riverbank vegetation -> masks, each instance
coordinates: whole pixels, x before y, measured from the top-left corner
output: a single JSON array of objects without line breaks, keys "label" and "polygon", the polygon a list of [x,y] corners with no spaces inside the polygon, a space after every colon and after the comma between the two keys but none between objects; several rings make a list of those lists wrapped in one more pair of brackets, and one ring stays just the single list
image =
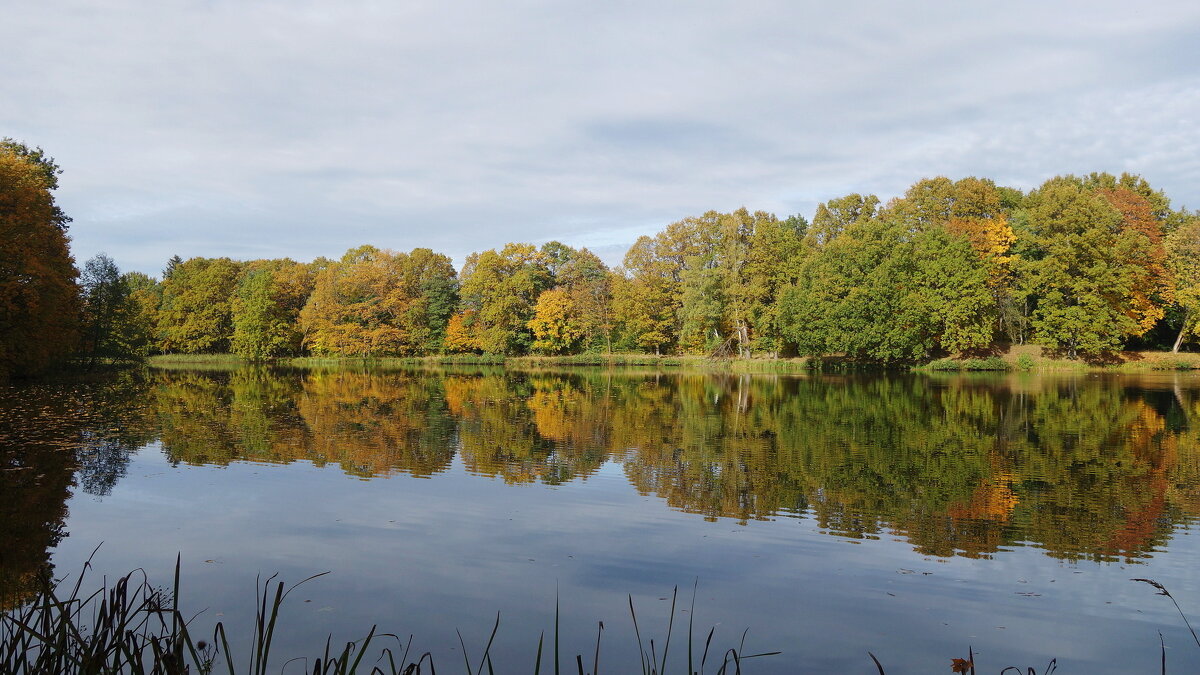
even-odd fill
[{"label": "riverbank vegetation", "polygon": [[[249,636],[232,636],[235,644],[248,639],[249,645],[241,653],[232,648],[223,620],[201,634],[199,625],[203,611],[186,615],[180,606],[181,565],[177,559],[173,585],[169,590],[152,584],[144,571],[133,572],[88,594],[83,587],[88,564],[73,584],[54,585],[46,579],[37,597],[27,605],[0,612],[0,671],[17,675],[40,673],[149,674],[240,672],[264,674],[284,660],[272,650],[277,630],[286,631],[281,609],[288,596],[300,586],[326,574],[321,573],[288,587],[273,576],[256,586],[255,620]],[[665,638],[660,645],[649,636],[644,643],[633,598],[629,595],[629,608],[641,669],[634,671],[631,663],[617,666],[646,675],[660,675],[681,670],[686,675],[753,673],[752,659],[787,656],[779,651],[748,653],[745,647],[748,628],[734,648],[714,646],[715,625],[706,634],[696,632],[694,591],[689,610],[685,636],[675,627],[678,587],[673,591]],[[413,649],[414,638],[383,632],[373,625],[363,638],[334,648],[332,635],[310,655],[291,656],[283,665],[308,673],[404,675],[436,674],[435,654]],[[598,622],[595,646],[563,660],[557,605],[549,645],[543,629],[532,652],[530,673],[559,672],[600,675],[613,657],[601,661],[604,623]],[[466,675],[495,673],[491,649],[502,622],[498,613],[489,637],[475,659],[459,633]],[[950,672],[976,674],[976,655],[969,647],[965,658],[949,658]],[[1131,579],[1151,585],[1171,599],[1198,646],[1200,642],[1186,614],[1164,586],[1151,579]],[[865,655],[881,675],[887,673],[882,661],[869,650]],[[1161,673],[1168,673],[1166,642],[1161,643]],[[1057,671],[1057,659],[1051,659],[1040,675],[1050,675]],[[1039,672],[1031,666],[1024,671],[1035,675]],[[1021,670],[1013,665],[999,671]]]},{"label": "riverbank vegetation", "polygon": [[874,195],[853,194],[820,203],[812,219],[742,209],[685,218],[635,242],[615,269],[588,250],[552,241],[539,246],[522,242],[471,254],[458,271],[446,255],[422,247],[401,252],[365,245],[306,263],[287,259],[171,258],[158,279],[138,272],[123,273],[102,253],[76,271],[66,250],[66,217],[53,203],[58,166],[41,152],[7,139],[0,146],[0,245],[10,263],[0,271],[0,373],[29,374],[71,354],[86,363],[151,355],[234,354],[248,360],[287,358],[412,358],[428,356],[564,357],[607,364],[612,354],[765,358],[795,357],[894,366],[953,359],[933,366],[975,368],[1015,346],[1038,344],[1067,361],[1113,362],[1123,350],[1179,351],[1197,338],[1200,321],[1200,215],[1172,207],[1168,197],[1139,176],[1098,173],[1053,178],[1027,193],[982,178],[924,178],[887,204]]},{"label": "riverbank vegetation", "polygon": [[[144,571],[135,571],[88,594],[83,586],[89,562],[73,584],[56,585],[44,578],[37,596],[27,604],[0,613],[0,672],[18,675],[47,673],[154,674],[233,672],[268,673],[283,660],[272,651],[284,601],[296,588],[327,573],[317,574],[289,587],[272,576],[256,586],[255,618],[247,649],[233,650],[223,621],[201,634],[198,619],[203,612],[187,614],[180,608],[181,565],[177,558],[173,585],[169,590],[152,584]],[[421,675],[437,673],[434,654],[412,649],[413,638],[380,632],[374,625],[363,638],[332,649],[332,636],[311,655],[294,656],[285,662],[306,673]],[[686,667],[685,673],[727,675],[738,673],[754,658],[777,655],[781,652],[746,653],[746,630],[736,647],[722,648],[713,644],[715,625],[702,642],[694,624],[695,593],[688,614],[685,656],[679,656],[678,641],[672,653],[672,637],[679,641],[674,621],[679,590],[674,591],[664,640],[659,644],[649,638],[644,644],[632,595],[628,600],[643,675],[659,675]],[[573,671],[583,675],[600,675],[604,623],[599,621],[595,647],[564,660],[560,643],[558,606],[549,645],[543,630],[531,657],[531,673]],[[495,672],[490,649],[502,622],[498,613],[488,640],[475,660],[458,634],[467,675]],[[239,649],[242,635],[231,637]]]}]

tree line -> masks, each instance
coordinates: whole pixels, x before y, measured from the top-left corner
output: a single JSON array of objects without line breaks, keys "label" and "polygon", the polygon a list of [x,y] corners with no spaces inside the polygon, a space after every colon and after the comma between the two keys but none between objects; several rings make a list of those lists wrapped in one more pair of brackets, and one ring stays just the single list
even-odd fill
[{"label": "tree line", "polygon": [[73,351],[87,359],[135,357],[156,353],[233,353],[254,360],[285,356],[367,357],[476,353],[513,355],[636,352],[751,356],[834,355],[882,363],[908,363],[1031,341],[1070,357],[1095,356],[1129,347],[1178,349],[1200,332],[1200,214],[1172,207],[1168,197],[1137,175],[1059,176],[1026,193],[976,177],[923,179],[886,205],[875,195],[852,194],[820,204],[812,219],[741,210],[685,218],[633,243],[620,266],[611,269],[594,253],[554,241],[538,246],[521,242],[469,255],[459,271],[447,256],[422,247],[404,253],[363,245],[335,259],[237,261],[227,258],[171,258],[159,279],[137,272],[123,273],[102,253],[76,271],[67,248],[66,217],[52,201],[60,169],[43,152],[6,139],[0,153],[0,371],[25,374]]}]

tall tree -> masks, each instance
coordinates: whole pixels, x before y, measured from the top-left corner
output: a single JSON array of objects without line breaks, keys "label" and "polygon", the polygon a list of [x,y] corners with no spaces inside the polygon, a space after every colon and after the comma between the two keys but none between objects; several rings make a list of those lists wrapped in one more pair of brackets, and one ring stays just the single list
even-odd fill
[{"label": "tall tree", "polygon": [[1030,237],[1029,252],[1022,262],[1026,292],[1037,301],[1032,320],[1035,337],[1044,345],[1064,351],[1068,356],[1093,355],[1120,349],[1128,336],[1141,335],[1150,328],[1149,321],[1157,311],[1154,295],[1162,290],[1158,274],[1148,269],[1148,263],[1158,259],[1155,241],[1145,231],[1126,222],[1126,215],[1102,193],[1090,189],[1085,181],[1069,176],[1051,179],[1027,197]]},{"label": "tall tree", "polygon": [[1194,336],[1200,333],[1200,215],[1193,215],[1188,221],[1179,227],[1166,238],[1166,248],[1168,252],[1168,262],[1174,278],[1175,286],[1174,296],[1176,301],[1183,311],[1178,332],[1173,344],[1172,351],[1177,353],[1188,336]]},{"label": "tall tree", "polygon": [[1011,268],[1014,259],[1011,250],[1016,238],[1010,225],[1000,191],[991,180],[969,177],[954,181],[944,177],[918,180],[900,199],[892,201],[880,216],[916,234],[938,228],[967,240],[988,271],[988,282],[995,304],[989,313],[997,321],[996,330],[1006,329],[1005,320],[1012,315]]},{"label": "tall tree", "polygon": [[66,231],[69,220],[56,204],[52,195],[61,169],[41,151],[5,138],[0,141],[0,376],[35,374],[72,351],[78,338],[79,292],[76,280],[78,274],[69,251]]},{"label": "tall tree", "polygon": [[176,268],[184,262],[180,256],[176,254],[171,257],[168,261],[162,272],[164,280],[170,278],[174,272]]},{"label": "tall tree", "polygon": [[1099,193],[1122,217],[1122,234],[1139,240],[1138,245],[1128,249],[1128,256],[1123,262],[1130,277],[1130,288],[1126,312],[1139,325],[1135,334],[1141,335],[1153,328],[1155,324],[1165,316],[1165,306],[1174,300],[1174,287],[1167,261],[1168,256],[1164,247],[1162,222],[1154,215],[1151,199],[1123,186],[1112,189],[1100,189]]},{"label": "tall tree", "polygon": [[155,279],[141,272],[132,271],[124,274],[122,279],[129,290],[129,301],[132,306],[132,312],[128,319],[129,324],[127,329],[131,342],[139,356],[148,356],[154,348],[154,337],[158,311],[162,298],[161,284]]},{"label": "tall tree", "polygon": [[285,348],[288,341],[287,331],[290,327],[274,297],[274,273],[269,269],[258,269],[243,275],[232,304],[233,332],[231,338],[231,351],[235,354],[252,360],[259,361],[275,356]]},{"label": "tall tree", "polygon": [[581,342],[586,335],[578,307],[566,290],[557,287],[541,292],[535,307],[535,312],[528,324],[534,335],[533,350],[547,354],[565,354],[577,352]]},{"label": "tall tree", "polygon": [[797,280],[805,252],[803,243],[808,224],[802,216],[793,215],[781,222],[765,214],[755,214],[754,230],[750,237],[747,257],[744,269],[745,279],[741,287],[745,297],[745,311],[749,324],[753,327],[749,349],[765,352],[777,357],[786,346],[779,321],[778,310],[780,292]]},{"label": "tall tree", "polygon": [[678,283],[673,274],[673,266],[659,254],[653,238],[642,235],[626,253],[623,266],[619,268],[614,276],[613,301],[614,321],[620,334],[620,343],[625,348],[643,349],[659,354],[673,343],[676,337],[675,314],[678,301],[675,291]]},{"label": "tall tree", "polygon": [[139,308],[132,296],[132,292],[127,277],[121,274],[113,260],[101,252],[86,262],[80,280],[82,290],[83,328],[82,352],[94,363],[98,358],[121,359],[138,359],[146,354],[149,336],[145,329],[139,322]]}]

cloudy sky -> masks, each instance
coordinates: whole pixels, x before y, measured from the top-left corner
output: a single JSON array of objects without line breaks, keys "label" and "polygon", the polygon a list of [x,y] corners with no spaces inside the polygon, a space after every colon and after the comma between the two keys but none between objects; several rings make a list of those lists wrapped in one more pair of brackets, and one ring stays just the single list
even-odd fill
[{"label": "cloudy sky", "polygon": [[361,242],[398,250],[427,246],[456,258],[510,241],[560,241],[591,248],[616,263],[630,242],[684,216],[741,207],[810,216],[818,202],[852,192],[873,192],[887,200],[921,177],[979,175],[1026,189],[1058,173],[1139,172],[1180,205],[1200,205],[1200,2],[1157,2],[1147,9],[1128,2],[740,2],[558,1],[404,2],[263,0],[43,2],[6,2],[0,57],[0,134],[45,148],[65,170],[57,199],[70,216],[77,260],[105,251],[123,268],[157,274],[169,256],[333,258]]}]

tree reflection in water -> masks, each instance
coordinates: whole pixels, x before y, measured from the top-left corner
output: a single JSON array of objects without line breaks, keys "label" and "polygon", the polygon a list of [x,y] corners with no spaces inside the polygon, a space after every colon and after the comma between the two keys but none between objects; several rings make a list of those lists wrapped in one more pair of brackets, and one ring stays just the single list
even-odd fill
[{"label": "tree reflection in water", "polygon": [[456,454],[467,472],[515,483],[562,484],[588,478],[612,461],[639,492],[663,499],[670,507],[714,519],[812,518],[828,534],[854,538],[902,536],[924,555],[986,557],[1010,546],[1033,545],[1060,559],[1129,560],[1148,555],[1200,510],[1200,442],[1191,421],[1200,416],[1200,392],[1187,380],[1026,377],[796,377],[612,372],[292,371],[248,368],[226,372],[164,371],[126,373],[99,381],[7,389],[0,405],[0,514],[6,545],[0,555],[0,586],[10,597],[25,598],[37,574],[48,570],[48,551],[61,537],[71,485],[96,495],[109,494],[135,449],[158,439],[171,462],[220,465],[235,462],[335,464],[349,475],[367,479],[400,473],[427,478],[451,470]]}]

